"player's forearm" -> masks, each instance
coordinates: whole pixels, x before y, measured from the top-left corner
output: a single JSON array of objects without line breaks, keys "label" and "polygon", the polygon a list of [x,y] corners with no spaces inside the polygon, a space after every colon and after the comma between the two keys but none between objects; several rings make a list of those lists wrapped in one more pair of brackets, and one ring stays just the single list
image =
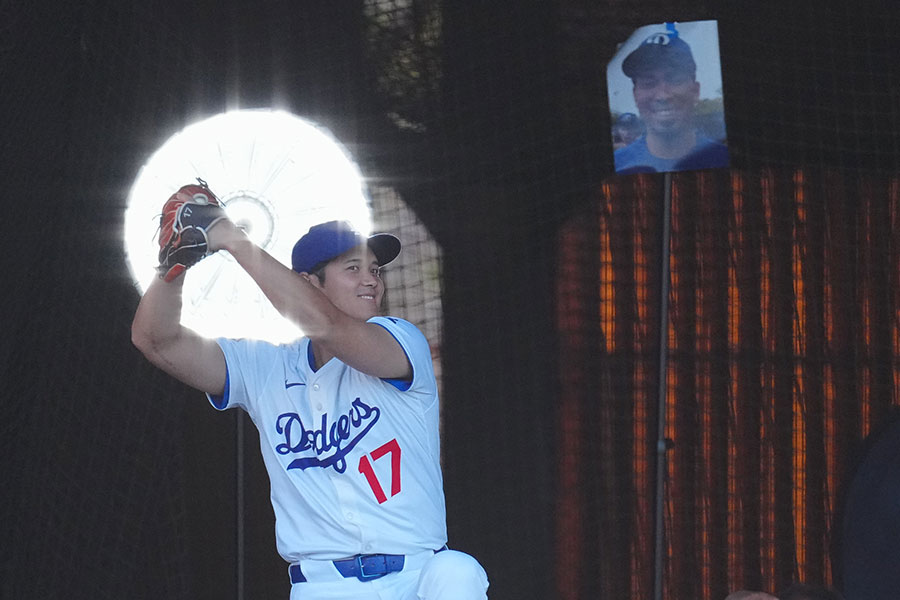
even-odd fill
[{"label": "player's forearm", "polygon": [[210,229],[208,236],[210,247],[214,250],[224,249],[228,251],[257,284],[279,313],[298,326],[310,336],[319,331],[327,331],[340,311],[318,290],[309,283],[307,276],[295,272],[280,262],[250,240],[244,232],[230,221],[223,221]]},{"label": "player's forearm", "polygon": [[295,272],[284,265],[265,251],[244,237],[229,240],[223,247],[228,250],[241,266],[254,280],[273,305],[282,315],[302,328],[306,334],[315,337],[317,332],[330,330],[335,319],[340,317],[338,309],[302,275]]},{"label": "player's forearm", "polygon": [[182,304],[182,291],[184,276],[180,276],[170,283],[164,282],[160,279],[156,278],[147,289],[140,302],[132,324],[132,340],[136,347],[148,356],[178,338],[182,331],[180,320]]}]

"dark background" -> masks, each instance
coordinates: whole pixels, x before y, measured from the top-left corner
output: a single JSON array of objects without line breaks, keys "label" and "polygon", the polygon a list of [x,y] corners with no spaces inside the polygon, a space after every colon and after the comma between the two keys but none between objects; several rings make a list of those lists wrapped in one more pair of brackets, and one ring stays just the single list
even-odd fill
[{"label": "dark background", "polygon": [[[140,166],[159,145],[187,124],[227,109],[276,106],[323,124],[348,146],[366,175],[376,176],[397,190],[444,249],[443,450],[451,545],[476,555],[489,571],[492,598],[554,598],[556,593],[557,374],[567,358],[557,356],[555,298],[561,279],[555,268],[558,224],[592,202],[595,191],[612,172],[605,98],[605,63],[635,27],[663,20],[719,19],[729,142],[735,169],[812,164],[858,172],[894,173],[899,159],[897,11],[891,4],[792,2],[778,9],[737,2],[580,2],[410,2],[418,14],[441,14],[441,46],[413,45],[417,73],[386,91],[379,78],[391,76],[386,51],[411,42],[401,27],[372,34],[365,10],[377,2],[190,2],[93,0],[79,3],[0,3],[0,95],[3,129],[0,158],[4,210],[0,355],[3,397],[0,595],[4,598],[236,598],[235,503],[236,414],[215,414],[202,397],[149,366],[129,343],[129,325],[139,298],[127,273],[121,236],[126,196]],[[247,428],[246,598],[286,598],[286,567],[275,553],[266,481],[252,428]],[[390,112],[422,125],[418,130],[398,127]]]}]

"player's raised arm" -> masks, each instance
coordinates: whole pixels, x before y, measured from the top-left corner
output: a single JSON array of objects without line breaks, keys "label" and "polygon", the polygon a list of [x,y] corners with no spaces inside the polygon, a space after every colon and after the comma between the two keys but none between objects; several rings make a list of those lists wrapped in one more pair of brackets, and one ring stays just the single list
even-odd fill
[{"label": "player's raised arm", "polygon": [[202,391],[214,394],[222,394],[226,379],[226,366],[223,353],[216,342],[202,337],[180,324],[184,272],[210,252],[206,242],[206,228],[226,218],[215,196],[202,181],[200,185],[185,185],[166,202],[161,219],[160,240],[160,277],[154,280],[143,295],[132,324],[132,342],[151,362],[177,379]]},{"label": "player's raised arm", "polygon": [[292,258],[293,269],[288,268],[253,243],[230,221],[225,221],[210,229],[210,248],[228,250],[260,287],[279,312],[298,325],[312,341],[317,361],[320,365],[334,357],[362,372],[377,377],[403,379],[411,377],[410,363],[403,349],[394,337],[381,326],[365,321],[379,314],[385,288],[380,276],[381,266],[397,257],[401,243],[393,236],[381,234],[365,239],[345,223],[335,221],[314,226],[295,246]]},{"label": "player's raised arm", "polygon": [[226,366],[223,353],[215,341],[201,336],[180,324],[183,274],[170,283],[157,279],[149,286],[141,300],[132,323],[132,341],[150,362],[182,382],[207,393],[221,395],[224,389],[226,378]]}]

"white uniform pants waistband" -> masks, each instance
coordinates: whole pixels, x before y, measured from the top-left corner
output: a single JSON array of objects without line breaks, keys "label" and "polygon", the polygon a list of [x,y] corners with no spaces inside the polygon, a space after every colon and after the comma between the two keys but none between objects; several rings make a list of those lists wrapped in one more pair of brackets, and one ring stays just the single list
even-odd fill
[{"label": "white uniform pants waistband", "polygon": [[[344,579],[344,575],[340,573],[332,560],[312,559],[303,559],[290,565],[288,570],[290,579],[294,583],[306,581],[310,582],[339,581]],[[430,550],[404,555],[403,570],[420,570],[425,564],[438,551]]]}]

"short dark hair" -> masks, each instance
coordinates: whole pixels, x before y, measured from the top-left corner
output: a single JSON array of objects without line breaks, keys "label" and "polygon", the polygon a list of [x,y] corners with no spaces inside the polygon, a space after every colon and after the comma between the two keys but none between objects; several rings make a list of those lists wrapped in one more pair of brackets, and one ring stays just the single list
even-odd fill
[{"label": "short dark hair", "polygon": [[308,272],[310,275],[314,275],[318,278],[320,282],[324,284],[326,276],[325,270],[328,264],[334,260],[333,258],[318,263],[311,268]]}]

